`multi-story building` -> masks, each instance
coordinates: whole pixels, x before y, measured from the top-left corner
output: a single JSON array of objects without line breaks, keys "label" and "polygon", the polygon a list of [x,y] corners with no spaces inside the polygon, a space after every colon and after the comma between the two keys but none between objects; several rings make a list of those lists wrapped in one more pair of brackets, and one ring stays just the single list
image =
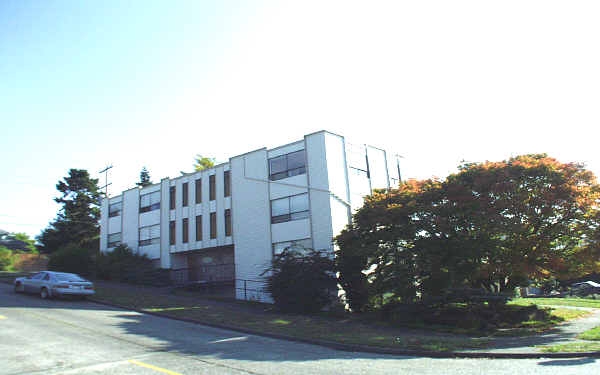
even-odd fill
[{"label": "multi-story building", "polygon": [[[378,148],[362,144],[350,143],[342,136],[324,130],[304,136],[301,140],[268,150],[263,148],[230,158],[228,162],[200,171],[169,179],[165,178],[159,183],[141,188],[137,187],[124,191],[121,195],[103,199],[101,221],[101,251],[109,251],[121,243],[154,260],[157,267],[183,271],[186,280],[193,281],[236,280],[237,298],[248,298],[247,280],[259,280],[275,254],[290,246],[333,250],[332,238],[350,222],[353,209],[362,205],[362,198],[376,188],[385,188],[398,185],[400,176],[397,156]],[[256,292],[250,297],[260,300],[268,300],[268,296]]]}]

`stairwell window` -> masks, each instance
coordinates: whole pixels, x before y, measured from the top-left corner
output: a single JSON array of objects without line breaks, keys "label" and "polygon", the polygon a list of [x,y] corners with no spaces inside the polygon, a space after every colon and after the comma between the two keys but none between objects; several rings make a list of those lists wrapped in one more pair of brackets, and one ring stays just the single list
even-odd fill
[{"label": "stairwell window", "polygon": [[139,229],[139,246],[145,246],[153,244],[157,244],[160,243],[160,224],[155,225],[143,227]]},{"label": "stairwell window", "polygon": [[269,171],[270,169],[269,179],[273,181],[282,179],[306,173],[306,159],[305,150],[301,150],[269,159]]},{"label": "stairwell window", "polygon": [[108,247],[110,248],[118,246],[121,242],[121,233],[119,232],[119,233],[108,234]]},{"label": "stairwell window", "polygon": [[224,195],[225,197],[229,197],[231,194],[230,172],[231,171],[225,171],[224,174]]},{"label": "stairwell window", "polygon": [[202,202],[202,190],[201,192],[202,186],[201,179],[197,179],[195,182],[195,203],[198,204]]},{"label": "stairwell window", "polygon": [[210,213],[210,238],[212,239],[216,239],[217,235],[217,230],[216,213],[214,212],[212,213]]},{"label": "stairwell window", "polygon": [[308,194],[306,193],[274,200],[271,201],[271,221],[273,224],[296,220],[304,219],[309,217],[309,209]]},{"label": "stairwell window", "polygon": [[160,209],[160,191],[150,193],[146,194],[140,196],[140,205],[139,212],[142,213]]},{"label": "stairwell window", "polygon": [[171,245],[175,245],[176,241],[175,234],[176,236],[176,225],[175,221],[170,221],[169,226],[169,244]]},{"label": "stairwell window", "polygon": [[109,205],[109,217],[113,217],[120,216],[122,208],[122,202],[118,202]]},{"label": "stairwell window", "polygon": [[203,216],[200,215],[196,216],[196,241],[202,241],[202,217]]}]

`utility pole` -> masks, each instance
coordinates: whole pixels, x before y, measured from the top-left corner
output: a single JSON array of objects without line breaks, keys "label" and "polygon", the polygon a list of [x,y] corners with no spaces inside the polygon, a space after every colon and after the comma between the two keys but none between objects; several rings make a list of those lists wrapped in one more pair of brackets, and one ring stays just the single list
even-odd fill
[{"label": "utility pole", "polygon": [[106,168],[99,172],[100,174],[105,173],[105,185],[99,188],[101,189],[105,188],[105,195],[108,199],[108,186],[112,184],[113,183],[108,183],[108,171],[114,167],[111,165],[109,166],[106,167]]}]

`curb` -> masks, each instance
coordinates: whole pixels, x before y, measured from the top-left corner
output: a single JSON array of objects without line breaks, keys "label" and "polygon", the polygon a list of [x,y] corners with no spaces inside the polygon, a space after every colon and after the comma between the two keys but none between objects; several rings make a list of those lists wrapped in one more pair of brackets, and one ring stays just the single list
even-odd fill
[{"label": "curb", "polygon": [[155,312],[141,310],[121,305],[97,300],[88,297],[88,301],[99,304],[159,317],[222,329],[264,337],[321,346],[337,350],[349,352],[358,352],[404,356],[422,357],[431,358],[478,358],[501,359],[528,359],[551,358],[578,358],[585,357],[600,358],[600,351],[594,352],[571,352],[549,353],[506,353],[484,352],[443,352],[421,351],[406,350],[339,343],[321,340],[301,338],[278,334],[267,333],[254,330],[214,323],[208,323],[188,318],[183,318],[175,317]]}]

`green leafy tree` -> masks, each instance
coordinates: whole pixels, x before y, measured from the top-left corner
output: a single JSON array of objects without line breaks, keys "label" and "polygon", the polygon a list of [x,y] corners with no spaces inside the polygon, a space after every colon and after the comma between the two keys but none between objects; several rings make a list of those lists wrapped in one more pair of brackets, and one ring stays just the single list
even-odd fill
[{"label": "green leafy tree", "polygon": [[319,311],[332,301],[332,292],[337,290],[333,271],[334,269],[333,261],[327,253],[310,249],[303,251],[287,249],[280,254],[274,256],[271,267],[266,271],[271,273],[266,278],[267,290],[271,295],[275,303],[282,311],[307,313]]},{"label": "green leafy tree", "polygon": [[135,184],[139,187],[144,187],[150,185],[152,185],[152,183],[149,172],[146,168],[144,166],[140,173],[140,181]]},{"label": "green leafy tree", "polygon": [[194,167],[195,171],[200,171],[206,169],[212,168],[215,164],[216,159],[214,158],[203,157],[202,155],[198,154],[197,154],[195,158],[195,160]]},{"label": "green leafy tree", "polygon": [[42,244],[41,251],[51,253],[69,244],[75,244],[94,249],[98,249],[99,227],[98,222],[100,214],[99,204],[101,194],[98,187],[98,180],[91,178],[86,170],[76,169],[70,169],[67,177],[57,183],[56,188],[62,195],[54,199],[56,202],[62,205],[57,217],[36,239]]}]

